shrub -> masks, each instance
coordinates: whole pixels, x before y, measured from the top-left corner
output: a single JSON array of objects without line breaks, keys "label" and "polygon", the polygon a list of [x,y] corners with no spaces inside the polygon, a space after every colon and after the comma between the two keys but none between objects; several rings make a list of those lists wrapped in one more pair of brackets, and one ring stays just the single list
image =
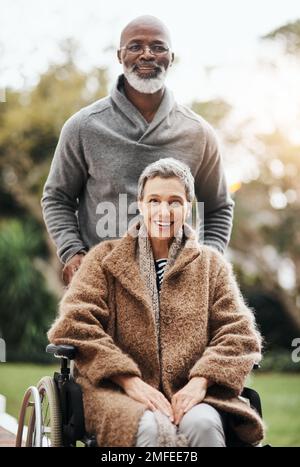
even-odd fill
[{"label": "shrub", "polygon": [[7,361],[28,361],[45,362],[50,360],[44,351],[47,341],[46,332],[55,316],[56,311],[56,300],[46,287],[44,279],[39,271],[35,268],[34,259],[43,252],[43,243],[41,235],[38,229],[28,222],[23,223],[18,220],[11,220],[2,224],[0,232],[0,336],[6,340]]}]

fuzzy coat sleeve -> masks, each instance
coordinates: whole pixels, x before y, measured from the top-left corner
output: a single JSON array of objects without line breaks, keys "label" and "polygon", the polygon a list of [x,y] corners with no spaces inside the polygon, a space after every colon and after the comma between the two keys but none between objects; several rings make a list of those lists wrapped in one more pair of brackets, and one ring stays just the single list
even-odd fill
[{"label": "fuzzy coat sleeve", "polygon": [[76,346],[78,350],[75,363],[81,375],[88,378],[95,385],[102,380],[118,374],[127,374],[142,377],[140,369],[133,359],[116,345],[112,337],[104,331],[110,314],[110,310],[107,304],[108,294],[108,286],[105,274],[101,267],[101,258],[99,254],[99,245],[88,252],[83,261],[80,268],[73,278],[70,286],[60,303],[59,316],[53,324],[47,334],[49,341],[55,345],[64,344]]},{"label": "fuzzy coat sleeve", "polygon": [[214,295],[209,313],[209,341],[205,351],[189,372],[189,379],[195,376],[205,377],[213,383],[226,387],[236,396],[241,395],[247,376],[251,372],[253,365],[261,360],[262,337],[257,329],[253,312],[246,304],[242,296],[230,263],[223,258],[217,278]]}]

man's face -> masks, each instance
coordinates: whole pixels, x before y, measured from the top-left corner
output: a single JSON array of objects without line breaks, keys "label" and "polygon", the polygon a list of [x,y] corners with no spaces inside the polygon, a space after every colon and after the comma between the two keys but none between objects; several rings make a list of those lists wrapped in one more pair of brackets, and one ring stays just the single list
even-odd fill
[{"label": "man's face", "polygon": [[[140,92],[151,94],[159,90],[163,86],[167,72],[174,59],[174,55],[170,49],[170,42],[168,36],[162,28],[157,25],[151,25],[142,24],[128,27],[122,35],[121,42],[121,47],[118,51],[119,62],[123,64],[124,74],[130,85]],[[149,48],[153,51],[158,53],[152,53]]]}]

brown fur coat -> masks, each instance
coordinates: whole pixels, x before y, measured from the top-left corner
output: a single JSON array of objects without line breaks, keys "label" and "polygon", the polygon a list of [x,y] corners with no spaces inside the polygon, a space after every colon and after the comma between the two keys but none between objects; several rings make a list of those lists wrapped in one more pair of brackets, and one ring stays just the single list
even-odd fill
[{"label": "brown fur coat", "polygon": [[156,342],[155,323],[150,297],[141,278],[136,257],[137,239],[131,235],[129,230],[122,239],[104,241],[89,251],[60,304],[60,313],[48,333],[49,341],[55,344],[68,344],[77,346],[79,350],[75,363],[75,376],[83,391],[86,426],[88,432],[96,434],[99,446],[135,446],[139,420],[146,409],[145,405],[132,399],[116,384],[109,379],[112,375],[121,374],[137,375],[158,390],[161,376],[164,394],[168,400],[194,376],[206,377],[215,383],[208,390],[204,402],[231,414],[231,425],[241,439],[254,445],[262,440],[264,435],[264,424],[257,413],[239,398],[247,377],[255,363],[261,359],[261,338],[256,328],[254,316],[242,297],[230,264],[214,248],[195,243],[182,249],[173,266],[165,273],[160,296],[160,330],[161,362]]}]

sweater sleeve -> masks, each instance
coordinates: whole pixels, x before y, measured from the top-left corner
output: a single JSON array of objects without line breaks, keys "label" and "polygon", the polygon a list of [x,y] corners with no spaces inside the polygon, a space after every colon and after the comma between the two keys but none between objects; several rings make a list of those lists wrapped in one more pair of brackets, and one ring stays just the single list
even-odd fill
[{"label": "sweater sleeve", "polygon": [[96,254],[94,246],[86,255],[79,269],[73,278],[70,286],[60,304],[58,317],[49,330],[47,335],[50,342],[56,345],[63,344],[76,346],[78,352],[75,361],[77,367],[81,375],[87,378],[95,385],[102,380],[118,374],[127,374],[142,377],[141,371],[133,359],[119,347],[105,330],[110,314],[110,310],[108,306],[108,286],[105,274],[102,270],[100,261]]},{"label": "sweater sleeve", "polygon": [[208,245],[213,247],[223,254],[230,240],[234,207],[234,202],[230,196],[226,181],[222,158],[220,150],[220,146],[215,132],[211,126],[207,124],[206,139],[206,143],[203,158],[195,176],[195,192],[198,203],[204,203],[203,210],[203,216],[204,244]]},{"label": "sweater sleeve", "polygon": [[190,370],[189,379],[195,376],[205,377],[212,382],[218,385],[224,386],[231,390],[235,395],[240,395],[243,389],[247,376],[251,372],[253,365],[261,360],[262,337],[257,329],[253,312],[246,304],[242,296],[233,272],[231,264],[224,260],[223,264],[220,269],[215,286],[215,292],[209,315],[209,342],[203,354]]},{"label": "sweater sleeve", "polygon": [[57,248],[57,253],[62,263],[66,263],[71,257],[81,250],[88,250],[83,242],[79,231],[76,213],[78,206],[78,199],[88,176],[88,171],[80,141],[80,115],[77,113],[67,120],[62,129],[52,162],[49,174],[45,184],[41,201],[44,220],[49,234]]}]

